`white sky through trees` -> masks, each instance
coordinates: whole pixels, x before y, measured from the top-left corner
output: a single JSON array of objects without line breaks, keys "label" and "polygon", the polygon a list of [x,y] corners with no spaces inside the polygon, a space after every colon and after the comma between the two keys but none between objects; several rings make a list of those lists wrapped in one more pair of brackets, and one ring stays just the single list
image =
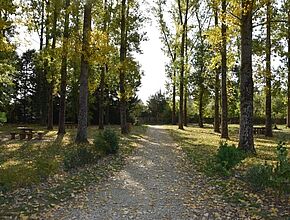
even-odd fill
[{"label": "white sky through trees", "polygon": [[[150,20],[145,25],[144,30],[147,34],[148,41],[142,42],[140,47],[144,54],[135,54],[135,58],[139,61],[141,65],[141,69],[144,73],[144,76],[142,78],[142,84],[137,94],[138,96],[143,102],[145,104],[149,96],[154,94],[160,90],[165,92],[165,83],[166,79],[165,70],[165,64],[167,59],[161,49],[162,45],[156,20],[153,15],[149,10],[152,6],[153,2],[151,2],[144,5],[144,13],[147,13],[146,16],[150,15]],[[15,42],[17,45],[17,52],[20,54],[24,53],[26,50],[31,49],[39,50],[39,36],[35,33],[28,33],[27,28],[23,26],[16,29],[18,33],[15,37]]]}]

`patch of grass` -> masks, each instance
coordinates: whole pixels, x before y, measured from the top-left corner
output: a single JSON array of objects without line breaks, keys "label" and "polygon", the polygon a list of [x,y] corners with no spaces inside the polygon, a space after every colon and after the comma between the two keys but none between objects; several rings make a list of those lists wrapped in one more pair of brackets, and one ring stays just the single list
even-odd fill
[{"label": "patch of grass", "polygon": [[[290,146],[290,129],[280,126],[280,130],[274,130],[274,137],[270,138],[267,138],[262,135],[255,135],[255,146],[257,155],[253,155],[246,158],[234,168],[234,172],[230,173],[227,178],[216,176],[213,177],[213,170],[208,170],[209,166],[214,160],[219,148],[220,134],[213,132],[213,128],[209,126],[202,128],[195,126],[186,127],[185,130],[178,130],[176,126],[167,126],[165,127],[174,139],[184,151],[188,157],[194,169],[203,172],[205,176],[210,176],[210,179],[214,179],[213,184],[218,192],[223,195],[226,200],[231,202],[235,201],[239,205],[254,215],[258,214],[263,219],[264,213],[268,213],[268,216],[278,216],[282,219],[290,215],[289,210],[289,194],[282,194],[277,201],[277,194],[274,190],[261,191],[257,192],[255,189],[251,188],[249,184],[243,177],[248,169],[259,164],[264,164],[265,162],[271,166],[277,164],[276,147],[278,141],[283,140],[285,141],[286,145]],[[238,125],[229,125],[229,133],[230,139],[227,141],[228,145],[238,145]],[[261,178],[258,173],[256,178]],[[268,210],[276,210],[272,212]]]},{"label": "patch of grass", "polygon": [[[35,140],[29,141],[9,140],[9,131],[14,129],[18,126],[5,126],[0,129],[0,136],[3,140],[0,144],[0,192],[0,216],[4,218],[12,216],[18,218],[21,213],[25,215],[37,214],[66,201],[73,198],[91,184],[99,182],[100,180],[109,176],[114,172],[123,166],[125,157],[132,152],[137,145],[138,139],[143,136],[146,131],[146,126],[133,127],[131,134],[121,137],[119,127],[113,125],[111,128],[120,135],[120,148],[118,154],[102,158],[102,163],[87,165],[79,169],[74,170],[71,172],[64,172],[63,168],[63,164],[66,155],[74,151],[77,147],[73,143],[76,131],[75,129],[67,129],[67,133],[63,136],[57,137],[57,130],[47,132],[42,141]],[[89,127],[88,134],[89,144],[85,146],[93,150],[93,139],[98,132],[98,127]],[[45,128],[35,127],[38,130],[45,130]],[[97,151],[93,154],[99,154]]]}]

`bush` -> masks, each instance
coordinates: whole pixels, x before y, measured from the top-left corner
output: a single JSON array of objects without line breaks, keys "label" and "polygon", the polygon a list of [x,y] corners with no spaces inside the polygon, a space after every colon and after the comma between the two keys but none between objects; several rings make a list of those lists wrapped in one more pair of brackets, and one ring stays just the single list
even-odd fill
[{"label": "bush", "polygon": [[263,189],[267,187],[271,187],[279,191],[288,192],[290,192],[290,164],[287,158],[288,154],[288,151],[283,142],[279,142],[276,148],[277,163],[276,166],[272,166],[265,163],[263,166],[262,164],[253,166],[249,168],[246,174],[246,178],[249,182],[254,188]]},{"label": "bush", "polygon": [[272,172],[273,168],[272,166],[265,163],[264,165],[262,164],[255,165],[249,168],[246,173],[246,180],[251,184],[253,188],[258,189],[263,189],[267,187],[271,186]]},{"label": "bush", "polygon": [[59,165],[57,161],[52,158],[45,158],[41,157],[43,158],[38,158],[35,163],[36,167],[36,172],[40,179],[45,180],[52,174],[56,172],[59,167]]},{"label": "bush", "polygon": [[244,152],[236,148],[235,145],[229,145],[225,142],[221,142],[216,154],[215,154],[213,158],[207,158],[209,159],[206,164],[205,171],[210,175],[215,175],[217,174],[223,176],[229,176],[231,173],[231,169],[233,168],[244,159],[245,159],[246,155]]},{"label": "bush", "polygon": [[73,169],[84,166],[84,165],[92,163],[96,161],[97,161],[97,159],[94,153],[86,147],[82,146],[81,146],[65,155],[64,160],[64,169],[67,170]]},{"label": "bush", "polygon": [[245,153],[242,151],[236,148],[235,145],[229,145],[225,142],[221,142],[220,145],[220,146],[217,152],[216,158],[216,162],[224,168],[224,169],[229,170],[236,166],[239,163],[244,159],[245,159]]},{"label": "bush", "polygon": [[119,139],[117,134],[114,130],[110,129],[106,129],[102,132],[98,133],[99,134],[95,137],[94,144],[97,150],[99,150],[106,154],[112,154],[117,153],[117,152],[119,148]]}]

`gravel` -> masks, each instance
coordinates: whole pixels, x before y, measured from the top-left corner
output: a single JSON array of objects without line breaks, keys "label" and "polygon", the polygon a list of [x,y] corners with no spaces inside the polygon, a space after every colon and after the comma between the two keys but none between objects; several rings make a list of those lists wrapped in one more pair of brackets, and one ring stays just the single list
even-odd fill
[{"label": "gravel", "polygon": [[207,179],[201,174],[197,172],[193,172],[189,173],[185,157],[181,150],[162,126],[149,126],[146,134],[140,141],[140,145],[133,155],[129,157],[127,162],[122,171],[117,173],[101,184],[86,191],[83,196],[85,198],[84,202],[75,201],[74,205],[60,208],[49,217],[52,219],[137,219],[239,219],[246,219],[247,213],[244,213],[236,207],[230,205],[223,201],[221,196],[216,194],[214,187],[207,185]]}]

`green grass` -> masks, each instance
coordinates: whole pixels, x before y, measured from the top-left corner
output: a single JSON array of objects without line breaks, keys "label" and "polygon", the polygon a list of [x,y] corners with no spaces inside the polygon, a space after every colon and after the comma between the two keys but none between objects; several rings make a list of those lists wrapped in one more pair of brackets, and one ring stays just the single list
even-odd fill
[{"label": "green grass", "polygon": [[[289,217],[289,203],[290,205],[289,195],[279,195],[274,191],[270,189],[261,192],[257,192],[248,185],[243,176],[248,168],[255,164],[263,164],[266,160],[268,164],[276,164],[276,148],[278,141],[283,140],[289,148],[290,144],[290,129],[286,129],[285,126],[279,126],[280,130],[274,130],[274,137],[267,138],[262,135],[255,135],[255,146],[257,155],[246,157],[235,169],[232,175],[228,177],[212,176],[212,173],[207,172],[208,164],[215,156],[221,140],[220,135],[214,132],[212,126],[209,125],[204,128],[200,128],[196,126],[185,127],[185,130],[178,130],[176,126],[165,126],[171,135],[187,155],[194,169],[199,171],[210,178],[209,184],[220,187],[220,191],[218,193],[222,194],[227,201],[234,203],[243,208],[254,215],[259,215],[264,218],[269,219],[277,218],[277,216],[285,218],[286,216]],[[230,140],[226,141],[230,144],[238,145],[238,125],[229,125],[229,132]]]},{"label": "green grass", "polygon": [[[96,183],[122,167],[125,156],[132,153],[137,144],[138,138],[145,134],[146,127],[142,126],[134,127],[129,135],[124,136],[120,134],[120,129],[115,126],[111,127],[120,135],[120,150],[118,154],[102,158],[103,163],[90,165],[80,169],[68,172],[64,172],[63,165],[63,159],[66,154],[78,146],[73,143],[77,129],[67,129],[67,133],[63,136],[57,138],[57,130],[49,131],[45,133],[44,140],[10,140],[10,131],[15,130],[17,126],[9,126],[0,127],[0,208],[0,216],[13,216],[37,214],[40,210],[42,212],[47,209],[72,198],[90,184]],[[88,132],[89,145],[93,146],[93,139],[98,131],[97,127],[89,127]],[[32,126],[37,130],[41,130],[46,131],[43,127]],[[15,202],[18,200],[22,202]]]}]

